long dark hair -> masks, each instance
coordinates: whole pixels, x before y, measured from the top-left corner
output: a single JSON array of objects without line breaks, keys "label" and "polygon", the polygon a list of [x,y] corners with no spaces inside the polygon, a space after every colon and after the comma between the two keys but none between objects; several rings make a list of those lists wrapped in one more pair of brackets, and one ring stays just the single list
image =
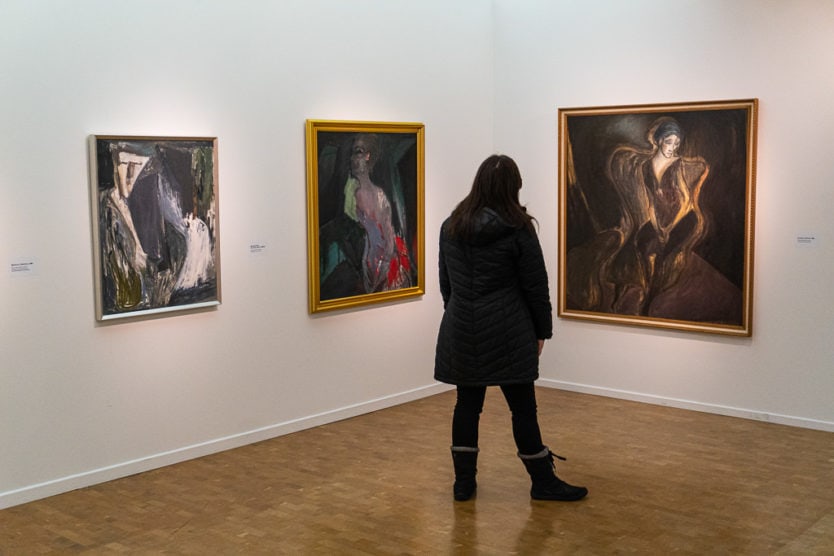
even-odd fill
[{"label": "long dark hair", "polygon": [[519,202],[519,194],[522,184],[521,174],[514,160],[508,156],[495,154],[484,160],[478,169],[470,193],[454,208],[447,225],[447,231],[450,236],[465,239],[472,238],[478,217],[483,209],[490,208],[508,225],[519,228],[527,228],[532,232],[534,219]]}]

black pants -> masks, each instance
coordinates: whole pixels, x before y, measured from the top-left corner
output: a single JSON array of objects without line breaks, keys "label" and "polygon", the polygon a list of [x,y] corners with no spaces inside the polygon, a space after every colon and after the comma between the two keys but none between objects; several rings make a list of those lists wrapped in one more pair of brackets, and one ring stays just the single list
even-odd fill
[{"label": "black pants", "polygon": [[[500,386],[511,412],[513,436],[519,453],[529,455],[538,453],[544,449],[537,417],[537,408],[533,382],[529,383]],[[453,415],[452,434],[452,445],[462,447],[478,447],[478,438],[479,419],[482,411],[487,387],[473,387],[457,386],[457,399]]]}]

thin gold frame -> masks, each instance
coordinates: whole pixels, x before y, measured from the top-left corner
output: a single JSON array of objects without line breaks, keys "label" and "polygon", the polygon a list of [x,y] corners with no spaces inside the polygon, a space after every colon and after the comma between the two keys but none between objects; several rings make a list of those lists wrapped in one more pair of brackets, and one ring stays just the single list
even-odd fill
[{"label": "thin gold frame", "polygon": [[[90,188],[94,273],[95,306],[96,320],[103,321],[159,315],[218,306],[221,302],[220,233],[219,220],[218,141],[216,137],[100,135],[90,135],[88,141],[90,168]],[[101,220],[102,214],[102,200],[100,194],[107,178],[99,175],[99,167],[98,144],[100,140],[103,144],[130,143],[137,145],[142,143],[155,144],[188,144],[192,146],[209,147],[211,152],[211,186],[208,203],[202,203],[207,214],[206,218],[211,220],[208,226],[211,249],[211,270],[213,285],[208,285],[209,294],[196,295],[196,300],[186,298],[180,301],[161,303],[151,300],[146,300],[136,307],[112,308],[110,301],[105,301],[104,261]],[[201,226],[194,221],[199,215],[193,214],[186,226],[195,227]],[[191,184],[193,190],[202,187],[202,184]],[[199,203],[192,199],[194,206]],[[135,231],[126,235],[135,235]],[[198,192],[192,191],[195,197]],[[196,163],[192,157],[192,165]],[[199,210],[195,206],[194,213]],[[136,178],[141,177],[141,172]]]},{"label": "thin gold frame", "polygon": [[[309,310],[311,314],[326,311],[361,307],[367,305],[416,297],[425,294],[424,235],[424,125],[419,123],[372,122],[320,120],[308,119],[306,123],[307,224],[308,248]],[[410,241],[406,240],[411,276],[409,286],[383,291],[361,291],[357,289],[332,296],[328,288],[326,299],[322,299],[322,267],[321,236],[322,226],[329,222],[322,222],[322,202],[329,203],[331,215],[338,213],[339,217],[344,216],[343,206],[334,201],[344,194],[341,182],[336,189],[331,186],[327,192],[323,192],[320,177],[327,169],[330,177],[334,172],[345,171],[344,147],[340,149],[335,164],[333,157],[337,149],[330,143],[326,148],[329,156],[324,157],[320,147],[320,137],[325,137],[332,142],[340,140],[343,146],[360,134],[380,136],[389,143],[413,142],[413,168],[402,179],[412,190],[403,203],[414,219],[415,223],[408,222]],[[335,180],[326,180],[325,187]]]},{"label": "thin gold frame", "polygon": [[[580,108],[558,108],[559,164],[558,184],[559,232],[558,316],[569,319],[738,336],[752,336],[755,185],[758,99]],[[629,157],[628,150],[648,156],[658,152],[650,140],[650,123],[660,122],[662,117],[678,120],[684,139],[680,144],[679,158],[706,164],[706,173],[700,177],[696,187],[683,194],[698,209],[690,221],[699,234],[677,265],[668,259],[652,258],[648,249],[637,247],[634,223],[649,214],[658,222],[651,194],[640,193],[641,202],[633,201],[644,185],[626,186],[627,166],[615,157]],[[698,282],[684,282],[685,271],[673,270],[699,266],[711,279]],[[637,287],[621,278],[630,274],[642,276]],[[665,235],[662,245],[672,245],[672,229],[666,228]],[[646,278],[659,272],[669,270],[649,286]],[[622,254],[625,244],[635,256],[632,260]],[[633,184],[649,183],[652,177],[636,178]],[[719,214],[707,215],[707,201]],[[713,270],[729,280],[733,287],[724,284]],[[693,251],[701,261],[686,262]],[[722,265],[710,262],[709,253]],[[636,205],[649,208],[631,210]],[[642,140],[636,142],[639,128]],[[664,259],[669,266],[659,266]]]}]

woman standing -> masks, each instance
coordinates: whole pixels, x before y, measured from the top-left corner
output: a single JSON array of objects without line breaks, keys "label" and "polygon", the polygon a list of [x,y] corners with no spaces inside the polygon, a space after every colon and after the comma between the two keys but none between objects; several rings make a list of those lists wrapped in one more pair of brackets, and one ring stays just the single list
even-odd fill
[{"label": "woman standing", "polygon": [[518,195],[522,182],[518,167],[510,157],[493,154],[479,167],[470,192],[442,225],[440,236],[439,276],[444,312],[437,341],[435,380],[457,385],[457,399],[453,416],[451,448],[455,472],[454,495],[455,500],[468,500],[475,492],[479,418],[483,405],[487,386],[500,386],[512,414],[512,428],[519,455],[532,479],[531,497],[542,500],[579,500],[587,494],[587,489],[569,485],[554,475],[553,453],[543,444],[537,418],[534,382],[538,377],[538,362],[545,339],[552,337],[552,310],[543,255],[533,224],[533,219],[520,204]]}]

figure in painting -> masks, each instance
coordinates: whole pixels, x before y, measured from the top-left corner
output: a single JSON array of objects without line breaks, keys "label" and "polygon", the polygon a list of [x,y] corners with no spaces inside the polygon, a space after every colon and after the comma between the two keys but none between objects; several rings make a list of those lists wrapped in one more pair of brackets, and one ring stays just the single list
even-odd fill
[{"label": "figure in painting", "polygon": [[354,139],[351,155],[351,174],[345,186],[345,213],[361,224],[365,232],[365,237],[362,261],[362,274],[365,291],[369,293],[403,288],[411,285],[409,273],[410,267],[407,250],[403,238],[397,235],[393,227],[391,205],[383,190],[372,181],[370,175],[379,153],[377,136],[361,134]]},{"label": "figure in painting", "polygon": [[613,149],[607,160],[605,175],[620,199],[619,225],[600,231],[590,242],[569,251],[568,263],[572,271],[567,282],[567,293],[571,303],[579,309],[629,315],[717,322],[734,322],[740,319],[739,290],[697,254],[696,249],[708,233],[708,220],[700,204],[702,189],[710,171],[709,163],[700,156],[683,156],[680,151],[686,137],[679,123],[672,117],[661,117],[654,121],[646,133],[651,149],[624,144]]},{"label": "figure in painting", "polygon": [[134,187],[137,177],[148,162],[149,157],[126,152],[121,152],[116,155],[113,165],[115,171],[113,187],[100,192],[99,197],[103,282],[105,304],[109,304],[115,311],[134,310],[147,302],[143,279],[147,265],[147,256],[137,235],[131,211],[127,201]]},{"label": "figure in painting", "polygon": [[620,290],[616,292],[615,312],[625,314],[646,315],[655,297],[675,284],[689,257],[693,248],[703,236],[705,221],[698,205],[698,196],[709,170],[705,161],[699,157],[684,158],[678,153],[684,135],[676,121],[670,118],[657,120],[649,131],[649,138],[654,148],[651,154],[629,146],[618,147],[611,156],[607,173],[622,199],[623,215],[622,227],[623,245],[612,268],[614,280]]},{"label": "figure in painting", "polygon": [[[414,268],[406,234],[408,219],[403,188],[397,171],[387,172],[393,178],[386,180],[386,187],[378,183],[379,176],[384,178],[386,172],[376,172],[382,153],[378,134],[350,134],[348,144],[348,170],[342,182],[338,177],[328,181],[343,184],[334,197],[340,199],[338,213],[334,218],[325,220],[320,229],[320,282],[322,300],[401,289],[414,285]],[[333,153],[325,149],[323,158]],[[320,179],[329,173],[320,171]],[[341,175],[334,168],[333,175]]]}]

